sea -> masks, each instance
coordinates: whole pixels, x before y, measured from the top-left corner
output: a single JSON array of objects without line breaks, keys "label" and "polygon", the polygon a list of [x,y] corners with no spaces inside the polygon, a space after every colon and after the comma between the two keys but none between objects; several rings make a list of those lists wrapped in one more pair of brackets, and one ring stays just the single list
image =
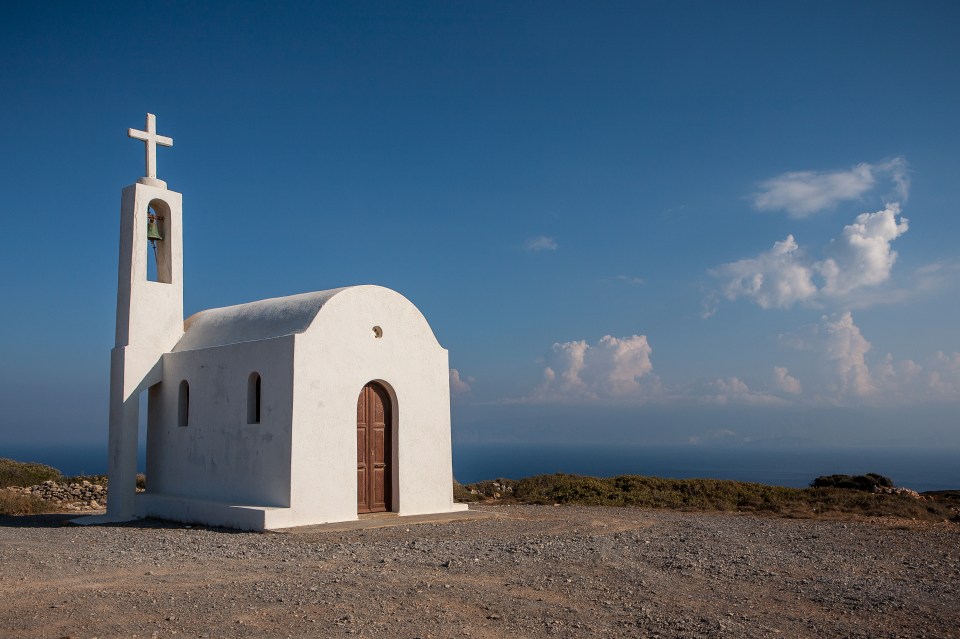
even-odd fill
[{"label": "sea", "polygon": [[[823,448],[803,446],[792,448],[619,445],[549,445],[514,443],[453,443],[454,476],[463,484],[487,479],[506,478],[517,479],[540,474],[569,473],[606,477],[624,474],[634,474],[673,478],[707,478],[736,480],[791,487],[805,487],[819,475],[878,473],[891,478],[895,484],[919,491],[960,489],[960,451],[934,448],[904,447],[851,447]],[[0,457],[50,464],[68,475],[106,473],[107,451],[104,445],[41,446],[0,444]],[[145,452],[140,450],[140,470],[145,469]]]}]

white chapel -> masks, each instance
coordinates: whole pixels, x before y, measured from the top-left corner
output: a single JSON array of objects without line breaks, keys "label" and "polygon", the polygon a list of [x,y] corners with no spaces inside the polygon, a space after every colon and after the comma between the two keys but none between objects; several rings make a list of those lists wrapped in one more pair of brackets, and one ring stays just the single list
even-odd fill
[{"label": "white chapel", "polygon": [[[147,114],[146,131],[129,130],[128,135],[146,143],[146,175],[122,190],[116,344],[112,351],[109,428],[109,496],[106,520],[115,521],[147,516],[183,522],[259,530],[352,520],[365,513],[394,512],[400,516],[450,512],[467,508],[453,502],[448,354],[419,310],[401,294],[376,285],[352,286],[202,311],[184,320],[182,196],[156,177],[156,145],[172,146],[172,139],[156,134],[156,116]],[[136,494],[139,396],[147,392],[146,492]]]}]

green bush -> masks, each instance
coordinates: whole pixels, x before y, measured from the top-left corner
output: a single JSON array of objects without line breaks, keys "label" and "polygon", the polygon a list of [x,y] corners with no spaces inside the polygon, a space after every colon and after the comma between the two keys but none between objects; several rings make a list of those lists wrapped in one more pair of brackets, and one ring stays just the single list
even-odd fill
[{"label": "green bush", "polygon": [[26,487],[39,484],[48,480],[59,481],[62,477],[60,471],[52,467],[37,463],[20,462],[10,459],[0,458],[0,488],[12,486]]},{"label": "green bush", "polygon": [[[496,501],[535,504],[569,504],[709,511],[738,511],[768,513],[791,517],[814,517],[832,513],[850,513],[869,516],[892,516],[919,519],[950,519],[956,516],[945,499],[917,499],[908,495],[878,494],[832,487],[814,488],[790,488],[753,483],[707,479],[669,479],[631,475],[603,478],[565,474],[532,476],[518,481],[497,479],[498,486],[510,486],[514,490],[501,493],[504,498]],[[486,497],[492,497],[490,481],[468,485]]]},{"label": "green bush", "polygon": [[528,478],[518,481],[515,493],[517,500],[529,503],[575,503],[589,505],[629,506],[697,510],[769,510],[788,499],[794,489],[748,483],[705,479],[673,479],[628,475],[606,478],[585,477],[576,475],[556,474]]},{"label": "green bush", "polygon": [[837,474],[825,476],[819,476],[811,482],[810,486],[817,488],[836,488],[858,490],[869,492],[873,492],[878,487],[891,488],[895,485],[890,478],[874,473],[869,473],[865,475],[858,475],[854,476],[843,474]]}]

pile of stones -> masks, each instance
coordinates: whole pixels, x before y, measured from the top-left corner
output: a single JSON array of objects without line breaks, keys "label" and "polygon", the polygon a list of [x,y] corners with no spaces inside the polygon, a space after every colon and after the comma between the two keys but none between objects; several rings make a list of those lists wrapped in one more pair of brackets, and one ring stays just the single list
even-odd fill
[{"label": "pile of stones", "polygon": [[64,510],[79,511],[99,510],[105,508],[107,496],[107,488],[84,480],[79,483],[62,484],[49,480],[41,484],[28,487],[12,487],[7,490],[23,494],[29,494],[53,503]]},{"label": "pile of stones", "polygon": [[919,493],[911,489],[902,487],[890,487],[876,486],[873,490],[874,493],[904,495],[918,500],[924,498]]},{"label": "pile of stones", "polygon": [[470,494],[480,496],[489,499],[500,499],[506,497],[512,497],[514,492],[514,486],[508,483],[509,480],[502,480],[488,480],[482,481],[467,487]]}]

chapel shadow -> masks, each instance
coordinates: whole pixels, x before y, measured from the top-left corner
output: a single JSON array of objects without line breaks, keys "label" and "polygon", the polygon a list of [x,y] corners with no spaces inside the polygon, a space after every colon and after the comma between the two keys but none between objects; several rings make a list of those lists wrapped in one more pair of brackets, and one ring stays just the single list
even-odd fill
[{"label": "chapel shadow", "polygon": [[77,517],[77,513],[49,513],[47,514],[23,515],[0,515],[0,527],[5,528],[50,528],[61,527],[70,525],[69,520]]},{"label": "chapel shadow", "polygon": [[151,518],[144,518],[121,522],[108,522],[84,525],[73,523],[73,520],[84,515],[76,513],[48,513],[31,515],[0,515],[0,528],[57,528],[61,527],[82,528],[122,528],[163,530],[164,529],[188,529],[233,534],[264,534],[254,531],[245,531],[221,527],[182,523]]}]

